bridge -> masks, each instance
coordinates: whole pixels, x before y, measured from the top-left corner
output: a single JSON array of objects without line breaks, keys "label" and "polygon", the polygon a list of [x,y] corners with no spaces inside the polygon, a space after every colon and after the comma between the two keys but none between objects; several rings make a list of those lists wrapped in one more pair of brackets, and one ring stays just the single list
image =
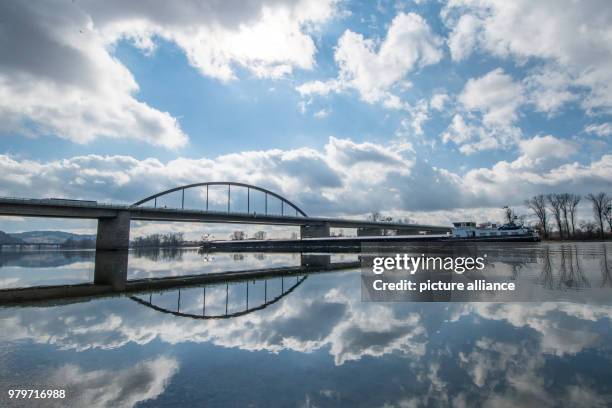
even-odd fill
[{"label": "bridge", "polygon": [[450,231],[450,227],[442,226],[319,217],[308,216],[302,209],[286,198],[267,189],[244,183],[230,182],[203,182],[176,187],[150,196],[129,205],[99,203],[95,201],[50,198],[46,199],[11,198],[0,198],[0,215],[8,216],[94,219],[98,221],[96,244],[96,250],[120,250],[129,248],[130,224],[131,220],[215,223],[229,223],[300,226],[300,238],[319,238],[330,237],[330,228],[356,228],[359,236],[382,236],[385,231],[394,231],[399,235],[422,234],[443,234]]}]

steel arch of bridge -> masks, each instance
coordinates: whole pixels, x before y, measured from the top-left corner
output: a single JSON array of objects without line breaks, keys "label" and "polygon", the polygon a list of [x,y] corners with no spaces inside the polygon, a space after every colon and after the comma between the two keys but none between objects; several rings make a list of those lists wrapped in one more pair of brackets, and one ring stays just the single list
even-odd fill
[{"label": "steel arch of bridge", "polygon": [[280,300],[294,291],[309,277],[308,276],[296,276],[296,281],[288,287],[284,287],[285,278],[291,278],[286,276],[281,276],[281,294],[269,299],[267,297],[267,281],[279,278],[268,278],[264,279],[265,300],[262,304],[249,307],[248,301],[249,297],[249,286],[250,281],[246,280],[246,308],[236,312],[228,313],[229,283],[226,283],[226,299],[225,304],[226,310],[225,314],[207,315],[205,310],[206,304],[206,286],[203,287],[203,307],[202,314],[186,313],[180,311],[180,288],[178,292],[177,310],[173,310],[163,307],[154,304],[150,293],[149,300],[144,299],[138,296],[130,296],[130,299],[144,306],[159,312],[172,315],[179,317],[184,317],[199,320],[207,320],[228,319],[243,316],[265,308],[280,301]]},{"label": "steel arch of bridge", "polygon": [[154,201],[154,206],[157,207],[157,198],[179,191],[182,191],[181,202],[181,209],[184,209],[185,195],[185,190],[201,187],[206,187],[206,211],[208,211],[209,202],[208,199],[208,192],[209,186],[227,186],[228,198],[227,205],[228,213],[230,212],[231,204],[231,187],[233,186],[247,189],[247,213],[250,213],[250,191],[253,190],[265,193],[265,213],[267,216],[268,210],[268,196],[274,197],[280,200],[281,204],[281,215],[284,215],[284,206],[285,204],[294,209],[297,214],[307,217],[306,213],[296,205],[287,199],[276,193],[264,188],[249,184],[236,182],[202,182],[200,183],[188,184],[163,191],[145,198],[131,205],[134,206],[139,206],[152,200]]}]

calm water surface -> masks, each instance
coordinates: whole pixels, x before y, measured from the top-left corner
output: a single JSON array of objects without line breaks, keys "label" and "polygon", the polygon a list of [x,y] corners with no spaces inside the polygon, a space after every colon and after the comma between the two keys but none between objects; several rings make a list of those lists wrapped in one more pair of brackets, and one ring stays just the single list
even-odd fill
[{"label": "calm water surface", "polygon": [[[0,308],[0,406],[190,406],[384,406],[388,407],[429,406],[611,406],[612,398],[612,243],[543,244],[489,247],[490,265],[486,272],[519,282],[522,290],[534,293],[546,302],[456,303],[361,302],[361,277],[358,269],[147,293]],[[130,252],[128,278],[133,279],[300,265],[300,254],[202,254],[195,250]],[[26,286],[92,282],[95,254],[90,251],[0,252],[0,287],[4,289]],[[5,391],[12,388],[65,389],[69,398],[63,401],[10,401]],[[333,255],[335,260],[355,260],[354,255]]]}]

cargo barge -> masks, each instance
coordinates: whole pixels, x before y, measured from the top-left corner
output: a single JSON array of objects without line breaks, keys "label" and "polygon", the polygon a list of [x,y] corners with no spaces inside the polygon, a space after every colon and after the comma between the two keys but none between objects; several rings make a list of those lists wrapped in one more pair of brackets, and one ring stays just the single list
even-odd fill
[{"label": "cargo barge", "polygon": [[364,244],[370,245],[383,244],[387,247],[402,246],[408,243],[432,243],[436,242],[448,244],[466,242],[539,242],[539,235],[527,227],[507,225],[498,227],[494,224],[477,227],[475,222],[461,222],[453,224],[452,233],[442,234],[400,235],[341,237],[329,237],[294,239],[262,239],[229,240],[207,241],[203,242],[202,248],[207,251],[243,251],[282,252],[359,252]]}]

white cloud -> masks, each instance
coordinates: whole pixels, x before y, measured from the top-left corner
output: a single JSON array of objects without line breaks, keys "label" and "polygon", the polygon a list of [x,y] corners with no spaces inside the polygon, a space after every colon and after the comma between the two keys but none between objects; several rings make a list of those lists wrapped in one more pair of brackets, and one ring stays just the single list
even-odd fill
[{"label": "white cloud", "polygon": [[495,197],[494,201],[501,204],[505,202],[515,204],[519,204],[526,198],[536,194],[564,191],[569,191],[584,195],[589,192],[603,190],[608,190],[612,182],[612,155],[607,154],[589,164],[581,164],[577,162],[568,162],[550,167],[525,167],[525,160],[521,157],[512,162],[500,161],[490,168],[473,169],[467,172],[464,177],[465,185],[469,187],[476,196],[491,198]]},{"label": "white cloud", "polygon": [[430,100],[430,107],[438,111],[443,111],[450,99],[449,95],[445,93],[436,93],[434,94],[433,94]]},{"label": "white cloud", "polygon": [[32,136],[54,134],[78,143],[86,143],[97,137],[130,138],[169,148],[181,147],[187,143],[187,138],[174,118],[169,114],[155,109],[135,99],[134,95],[138,90],[138,86],[129,71],[108,53],[106,45],[93,28],[90,17],[75,7],[44,4],[37,6],[32,3],[1,3],[6,43],[0,61],[0,131],[7,133],[20,133]]},{"label": "white cloud", "polygon": [[430,118],[430,105],[426,99],[422,99],[413,104],[405,103],[401,106],[407,115],[400,122],[400,129],[396,133],[397,136],[407,140],[417,140],[420,142],[432,142],[425,139],[423,126]]},{"label": "white cloud", "polygon": [[529,139],[521,140],[518,144],[519,151],[522,153],[511,165],[518,170],[522,168],[534,171],[539,168],[547,169],[565,162],[575,154],[579,150],[573,142],[557,138],[551,135],[538,136]]},{"label": "white cloud", "polygon": [[0,196],[66,197],[130,203],[171,187],[202,181],[235,180],[269,188],[285,196],[312,215],[349,215],[360,216],[373,210],[388,211],[429,211],[468,208],[496,207],[522,203],[524,199],[534,194],[563,190],[584,193],[608,189],[612,180],[612,155],[604,155],[590,163],[569,162],[562,156],[571,153],[571,143],[547,135],[520,142],[521,154],[515,161],[500,161],[491,167],[473,169],[462,175],[432,166],[419,158],[404,145],[384,145],[368,142],[358,143],[349,139],[330,138],[322,150],[306,148],[287,150],[250,151],[200,159],[179,158],[165,162],[150,158],[141,160],[127,156],[108,156],[88,155],[44,162],[0,155]]},{"label": "white cloud", "polygon": [[325,118],[330,115],[330,110],[328,109],[321,109],[313,114],[314,117],[320,119]]},{"label": "white cloud", "polygon": [[506,148],[515,144],[520,140],[522,134],[520,129],[514,126],[484,125],[472,120],[466,122],[463,115],[459,114],[455,114],[449,126],[441,136],[444,143],[453,142],[459,147],[459,151],[464,154],[469,155],[480,151]]},{"label": "white cloud", "polygon": [[329,93],[340,92],[343,87],[339,80],[331,79],[333,80],[321,81],[317,80],[305,83],[295,88],[301,95],[306,96],[315,94],[322,95],[328,95]]},{"label": "white cloud", "polygon": [[483,114],[483,122],[486,124],[505,126],[513,122],[517,119],[517,110],[523,100],[523,92],[521,84],[515,82],[511,76],[505,73],[500,67],[479,78],[473,78],[468,80],[462,92],[459,96],[459,100],[468,111],[476,111]]},{"label": "white cloud", "polygon": [[147,53],[154,52],[156,37],[174,42],[186,55],[190,63],[204,75],[224,80],[235,79],[234,65],[242,66],[258,77],[278,77],[291,72],[294,68],[311,69],[314,65],[315,44],[308,33],[334,15],[336,8],[335,0],[321,2],[312,0],[269,2],[264,0],[245,3],[238,1],[205,3],[175,2],[171,5],[162,1],[126,3],[117,1],[97,2],[89,1],[71,2],[66,0],[51,4],[43,2],[27,2],[4,3],[0,5],[4,30],[0,60],[0,132],[35,136],[52,134],[79,143],[86,143],[100,137],[133,139],[168,148],[178,148],[186,145],[188,141],[176,118],[137,99],[139,87],[131,73],[112,54],[114,45],[120,40],[128,39]]},{"label": "white cloud", "polygon": [[83,6],[103,35],[111,41],[124,37],[134,39],[146,49],[155,48],[154,35],[176,43],[186,54],[191,64],[205,75],[225,80],[235,79],[233,64],[239,65],[262,77],[277,77],[291,72],[294,68],[309,69],[314,66],[315,43],[308,33],[337,14],[337,0],[317,1],[313,0],[279,1],[255,0],[247,3],[235,0],[203,3],[183,2],[170,5],[163,1],[157,0],[152,3],[126,6],[120,1],[90,2]]},{"label": "white cloud", "polygon": [[[149,25],[140,30],[139,35],[156,34],[173,41],[185,51],[191,64],[200,70],[203,74],[225,80],[236,78],[231,65],[238,64],[250,70],[258,77],[279,77],[292,72],[293,68],[311,69],[314,65],[315,44],[311,37],[303,31],[305,26],[322,23],[332,16],[335,10],[335,1],[316,2],[311,0],[304,0],[295,2],[254,2],[246,8],[254,8],[252,15],[243,20],[229,26],[208,23],[206,14],[209,10],[194,10],[202,20],[198,21],[186,22],[186,27],[175,26],[169,21],[152,20],[145,14]],[[224,14],[226,6],[232,14],[240,6],[240,2],[235,2],[228,7],[223,3],[205,8],[219,8]]]},{"label": "white cloud", "polygon": [[[409,172],[412,161],[405,158],[393,148],[369,143],[356,143],[348,139],[331,138],[323,151],[305,148],[284,151],[276,149],[265,151],[254,151],[230,154],[211,159],[206,158],[196,159],[178,158],[165,163],[153,158],[140,160],[127,156],[110,156],[88,155],[43,163],[31,160],[21,160],[0,154],[0,165],[3,169],[2,178],[2,194],[40,197],[61,196],[132,202],[172,186],[199,181],[234,180],[264,186],[284,194],[315,213],[334,212],[340,210],[332,203],[337,201],[352,202],[356,210],[368,211],[371,204],[367,191],[352,195],[353,188],[363,183],[379,186],[390,173],[404,174]],[[381,203],[386,199],[380,196]]]},{"label": "white cloud", "polygon": [[452,59],[459,62],[469,56],[476,44],[476,38],[475,34],[480,27],[480,22],[475,16],[468,14],[462,14],[454,25],[447,41],[451,54]]},{"label": "white cloud", "polygon": [[326,94],[348,88],[357,90],[363,100],[370,103],[381,102],[392,108],[398,108],[397,96],[392,93],[393,88],[401,83],[407,74],[419,68],[439,62],[442,57],[441,45],[443,41],[432,32],[426,21],[419,15],[412,13],[399,13],[392,21],[384,40],[378,45],[375,40],[367,38],[360,34],[346,30],[339,40],[334,57],[339,67],[339,78],[326,81],[313,81],[301,85],[296,89],[303,95]]},{"label": "white cloud", "polygon": [[474,52],[484,52],[503,57],[512,57],[522,64],[531,60],[560,72],[565,84],[560,86],[558,79],[553,79],[552,91],[562,89],[562,100],[554,102],[549,106],[541,99],[535,104],[542,110],[550,109],[555,110],[564,103],[575,98],[566,91],[568,84],[588,90],[580,102],[588,112],[600,110],[610,112],[612,108],[612,46],[612,15],[609,2],[605,0],[598,0],[585,3],[569,0],[561,1],[553,0],[539,1],[521,0],[509,2],[502,0],[452,0],[443,8],[442,15],[451,32],[449,44],[453,58],[457,60],[464,59]]},{"label": "white cloud", "polygon": [[519,142],[519,147],[524,156],[525,157],[535,160],[549,158],[567,158],[573,154],[577,150],[573,143],[563,140],[561,140],[550,135],[544,136],[536,136],[531,139],[523,140]]},{"label": "white cloud", "polygon": [[567,103],[577,99],[577,95],[570,90],[571,79],[569,78],[568,74],[558,69],[546,68],[534,72],[527,77],[524,81],[527,92],[528,101],[534,105],[537,111],[552,114],[556,113]]},{"label": "white cloud", "polygon": [[434,148],[436,144],[436,140],[425,134],[424,124],[430,120],[432,111],[443,113],[445,107],[449,104],[450,98],[446,93],[434,93],[429,100],[425,99],[421,99],[414,103],[402,103],[397,97],[397,106],[393,107],[396,109],[402,109],[406,112],[407,116],[401,119],[400,123],[400,127],[396,133],[398,137],[404,140],[411,140]]},{"label": "white cloud", "polygon": [[459,151],[465,154],[470,154],[484,150],[507,148],[516,144],[521,137],[522,131],[514,125],[518,118],[517,110],[524,101],[523,86],[519,83],[514,81],[512,77],[504,72],[501,68],[497,68],[478,78],[472,78],[468,80],[458,98],[459,105],[453,118],[447,129],[441,135],[443,142],[447,143],[452,141],[459,147]]},{"label": "white cloud", "polygon": [[594,134],[598,136],[603,137],[611,136],[612,134],[612,124],[610,123],[603,123],[599,124],[592,124],[587,126],[584,130],[587,133]]}]

